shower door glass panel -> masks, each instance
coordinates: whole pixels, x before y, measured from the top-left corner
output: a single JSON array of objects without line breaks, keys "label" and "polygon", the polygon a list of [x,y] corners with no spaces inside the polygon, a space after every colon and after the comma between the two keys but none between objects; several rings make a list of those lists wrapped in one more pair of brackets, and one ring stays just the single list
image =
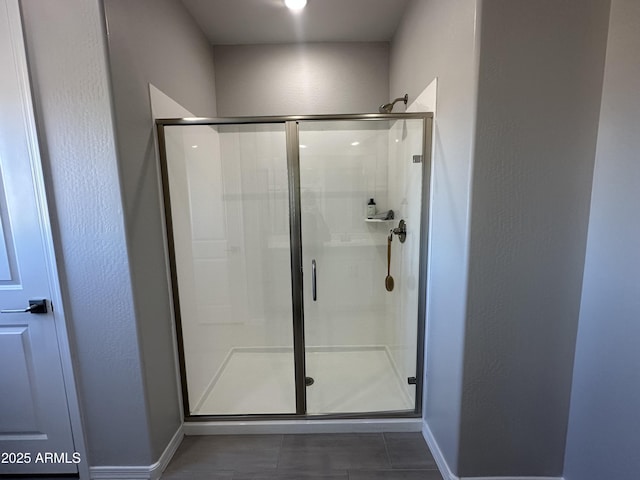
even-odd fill
[{"label": "shower door glass panel", "polygon": [[189,414],[196,415],[295,413],[295,397],[290,265],[289,206],[285,129],[283,124],[255,124],[251,125],[183,126],[165,126],[166,175],[165,192],[170,198],[170,215],[177,294],[182,342],[183,375],[186,379]]},{"label": "shower door glass panel", "polygon": [[[413,155],[422,155],[423,120],[303,121],[299,122],[299,140],[301,199],[306,376],[314,379],[307,389],[307,414],[354,413],[394,411],[412,411],[415,407],[415,385],[408,385],[407,378],[416,375],[419,246],[422,164],[414,161]],[[407,224],[407,241],[401,244],[395,235],[392,242],[391,273],[395,280],[395,289],[390,292],[385,289],[387,270],[387,236],[402,218]],[[367,219],[367,205],[373,197],[378,214],[393,210],[394,220]]]}]

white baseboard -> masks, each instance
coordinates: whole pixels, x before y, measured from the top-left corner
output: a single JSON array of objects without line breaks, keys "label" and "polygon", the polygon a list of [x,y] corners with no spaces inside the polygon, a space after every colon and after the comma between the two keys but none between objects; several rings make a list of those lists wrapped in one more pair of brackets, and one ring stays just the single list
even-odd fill
[{"label": "white baseboard", "polygon": [[457,476],[452,473],[437,442],[425,420],[422,420],[422,434],[437,465],[444,480],[460,480]]},{"label": "white baseboard", "polygon": [[525,476],[527,477],[520,476],[516,477],[512,476],[503,476],[501,477],[458,477],[462,480],[564,480],[563,477],[541,477],[535,476],[537,477]]},{"label": "white baseboard", "polygon": [[183,439],[184,435],[184,430],[182,424],[174,435],[156,463],[148,466],[96,466],[90,467],[90,476],[91,480],[158,480],[164,470],[168,465]]},{"label": "white baseboard", "polygon": [[422,434],[431,452],[442,475],[445,480],[565,480],[561,477],[526,477],[520,476],[516,477],[512,476],[492,477],[459,477],[453,474],[436,440],[427,423],[423,419]]},{"label": "white baseboard", "polygon": [[218,435],[241,434],[296,434],[319,433],[363,433],[386,432],[420,432],[422,420],[418,418],[405,419],[399,418],[397,419],[373,419],[315,420],[283,420],[261,421],[235,421],[213,422],[187,422],[184,426],[184,435]]}]

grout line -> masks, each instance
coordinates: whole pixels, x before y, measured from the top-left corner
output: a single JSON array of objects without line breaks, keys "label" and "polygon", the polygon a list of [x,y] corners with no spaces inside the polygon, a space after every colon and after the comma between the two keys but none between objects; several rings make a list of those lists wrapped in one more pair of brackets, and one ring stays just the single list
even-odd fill
[{"label": "grout line", "polygon": [[283,447],[285,436],[284,434],[281,434],[281,441],[276,464],[276,470],[279,470],[280,466],[280,462],[282,454]]},{"label": "grout line", "polygon": [[387,457],[389,465],[389,468],[393,468],[393,466],[392,461],[390,456],[388,447],[386,437],[384,432],[381,432],[382,437],[385,448],[385,450]]}]

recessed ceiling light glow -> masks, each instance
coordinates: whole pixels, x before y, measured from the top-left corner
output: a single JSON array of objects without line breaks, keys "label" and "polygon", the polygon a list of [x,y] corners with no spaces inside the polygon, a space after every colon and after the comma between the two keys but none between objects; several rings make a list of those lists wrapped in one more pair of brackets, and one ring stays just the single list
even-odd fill
[{"label": "recessed ceiling light glow", "polygon": [[360,144],[360,142],[359,141],[355,141],[351,143],[352,146],[356,146]]},{"label": "recessed ceiling light glow", "polygon": [[284,0],[285,6],[291,10],[299,10],[303,9],[306,5],[307,4],[307,0]]}]

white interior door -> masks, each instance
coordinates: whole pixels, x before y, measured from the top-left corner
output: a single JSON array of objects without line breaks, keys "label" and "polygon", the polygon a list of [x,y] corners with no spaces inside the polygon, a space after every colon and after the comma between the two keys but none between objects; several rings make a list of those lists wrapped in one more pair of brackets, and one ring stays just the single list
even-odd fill
[{"label": "white interior door", "polygon": [[[77,473],[79,457],[75,453],[54,315],[50,301],[52,290],[50,285],[46,249],[36,191],[36,187],[42,179],[33,166],[27,131],[32,120],[24,107],[24,91],[29,87],[22,82],[19,72],[25,67],[17,59],[23,59],[24,46],[21,35],[15,32],[20,24],[17,2],[13,0],[0,0],[0,310],[18,310],[0,314],[0,474],[34,474]],[[46,313],[18,312],[28,308],[31,300],[46,300]]]}]

